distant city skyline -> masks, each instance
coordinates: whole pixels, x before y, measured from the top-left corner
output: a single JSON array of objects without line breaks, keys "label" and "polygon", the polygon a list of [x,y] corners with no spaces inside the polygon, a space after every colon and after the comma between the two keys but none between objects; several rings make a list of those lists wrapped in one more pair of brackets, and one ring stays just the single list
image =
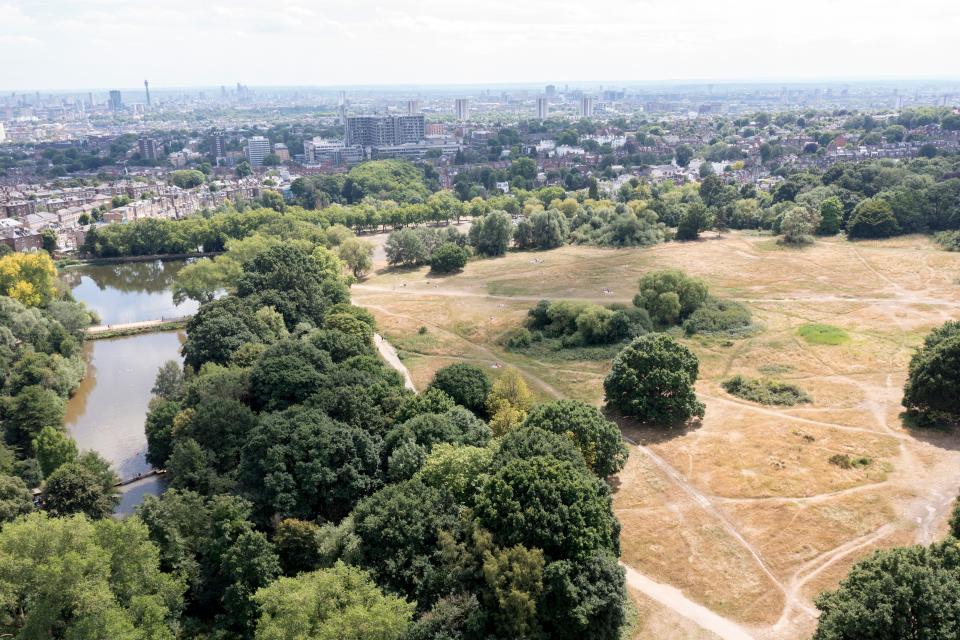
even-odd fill
[{"label": "distant city skyline", "polygon": [[960,4],[950,0],[916,0],[907,7],[893,0],[810,0],[802,4],[748,0],[737,2],[694,0],[686,2],[611,0],[528,0],[522,3],[500,0],[466,4],[441,0],[330,0],[320,3],[296,0],[239,0],[226,4],[177,0],[0,0],[0,50],[6,63],[0,70],[0,90],[43,91],[141,87],[147,78],[154,93],[166,87],[229,86],[238,81],[250,86],[323,86],[533,83],[540,80],[558,83],[621,77],[631,81],[746,81],[956,79],[958,75]]}]

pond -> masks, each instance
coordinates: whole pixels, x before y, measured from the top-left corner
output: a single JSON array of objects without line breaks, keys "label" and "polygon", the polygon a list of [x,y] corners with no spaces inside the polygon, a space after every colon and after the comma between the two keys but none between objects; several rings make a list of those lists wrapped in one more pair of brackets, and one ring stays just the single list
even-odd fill
[{"label": "pond", "polygon": [[[153,470],[144,458],[147,446],[144,423],[157,370],[168,360],[179,360],[183,334],[178,332],[163,332],[87,342],[84,347],[88,373],[67,406],[65,425],[81,450],[94,449],[110,462],[121,481],[128,481]],[[124,487],[119,513],[129,513],[147,493],[159,494],[163,488],[160,478],[149,477]]]},{"label": "pond", "polygon": [[67,268],[62,271],[61,278],[67,285],[76,300],[84,303],[98,314],[103,325],[111,325],[191,315],[197,311],[198,303],[192,300],[185,301],[178,305],[174,304],[172,287],[176,274],[190,261],[180,259],[98,265],[81,265]]}]

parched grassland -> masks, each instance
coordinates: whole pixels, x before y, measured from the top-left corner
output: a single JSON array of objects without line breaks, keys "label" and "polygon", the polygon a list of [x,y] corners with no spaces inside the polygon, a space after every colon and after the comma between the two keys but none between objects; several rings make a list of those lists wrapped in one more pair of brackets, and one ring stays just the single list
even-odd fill
[{"label": "parched grassland", "polygon": [[[833,588],[854,562],[879,547],[934,540],[945,531],[945,521],[960,486],[960,439],[949,433],[914,432],[901,423],[899,403],[908,360],[927,332],[947,320],[960,318],[960,254],[941,251],[927,237],[913,236],[884,241],[851,243],[840,239],[821,240],[804,250],[782,250],[764,236],[733,232],[722,238],[622,250],[572,246],[546,252],[512,253],[501,259],[471,261],[462,273],[439,279],[422,270],[397,272],[382,269],[352,291],[356,303],[368,306],[411,370],[418,387],[426,384],[437,368],[456,361],[477,362],[495,374],[507,365],[519,368],[540,400],[570,396],[600,405],[609,360],[577,360],[538,350],[510,352],[500,345],[500,336],[522,323],[528,308],[541,298],[630,303],[641,275],[653,269],[678,268],[707,281],[714,295],[748,305],[758,329],[745,337],[677,336],[700,357],[699,395],[706,405],[706,418],[684,430],[666,433],[624,424],[624,433],[646,449],[631,447],[631,460],[615,482],[614,505],[622,524],[622,560],[637,571],[681,589],[687,597],[765,637],[806,638],[814,627],[812,600],[822,589]],[[720,384],[735,376],[782,381],[806,390],[812,401],[791,406],[763,405],[729,395]],[[638,637],[695,638],[711,636],[676,612],[638,596]]]}]

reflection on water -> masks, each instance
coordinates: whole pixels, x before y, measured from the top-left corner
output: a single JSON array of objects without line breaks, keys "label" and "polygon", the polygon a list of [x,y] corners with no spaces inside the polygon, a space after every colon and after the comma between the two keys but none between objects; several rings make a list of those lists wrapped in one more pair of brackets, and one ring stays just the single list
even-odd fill
[{"label": "reflection on water", "polygon": [[166,332],[87,342],[84,349],[88,366],[87,374],[76,393],[68,402],[65,424],[81,450],[93,449],[109,461],[121,479],[125,480],[150,471],[150,466],[145,462],[146,444],[144,423],[154,381],[159,367],[168,360],[180,360],[182,333]]},{"label": "reflection on water", "polygon": [[148,261],[105,265],[83,265],[65,269],[60,277],[70,288],[75,299],[84,303],[99,314],[102,324],[118,324],[189,315],[197,312],[198,304],[191,299],[175,306],[171,290],[176,275],[188,260]]}]

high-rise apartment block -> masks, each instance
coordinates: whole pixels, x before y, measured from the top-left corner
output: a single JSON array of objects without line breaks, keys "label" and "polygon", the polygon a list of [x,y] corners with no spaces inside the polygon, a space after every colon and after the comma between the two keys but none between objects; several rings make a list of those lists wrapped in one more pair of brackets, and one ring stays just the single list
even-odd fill
[{"label": "high-rise apartment block", "polygon": [[556,93],[556,89],[555,85],[546,85],[545,90],[546,97],[549,99],[554,97]]},{"label": "high-rise apartment block", "polygon": [[147,160],[157,160],[162,153],[162,144],[154,138],[147,136],[141,136],[138,141],[139,152],[142,159]]},{"label": "high-rise apartment block", "polygon": [[582,96],[581,101],[580,116],[587,118],[594,116],[594,98],[589,96]]},{"label": "high-rise apartment block", "polygon": [[109,93],[109,106],[112,111],[120,111],[123,109],[123,105],[120,91],[116,90],[111,90]]},{"label": "high-rise apartment block", "polygon": [[403,116],[391,115],[384,116],[370,115],[347,116],[346,125],[345,146],[359,145],[365,147],[373,147],[405,144],[418,142],[424,139],[424,115]]},{"label": "high-rise apartment block", "polygon": [[549,109],[549,100],[546,96],[542,96],[537,98],[536,108],[537,110],[537,119],[543,120],[548,117]]},{"label": "high-rise apartment block", "polygon": [[455,101],[455,109],[456,119],[459,121],[466,121],[469,116],[469,100],[466,98],[457,98]]},{"label": "high-rise apartment block", "polygon": [[0,124],[0,143],[4,143],[6,139],[6,135],[3,123],[1,121]]},{"label": "high-rise apartment block", "polygon": [[226,159],[227,155],[226,150],[226,140],[223,132],[216,132],[213,136],[213,140],[212,144],[213,148],[213,155],[216,163],[221,165],[221,161]]},{"label": "high-rise apartment block", "polygon": [[260,136],[254,136],[246,139],[247,147],[247,159],[251,166],[262,166],[264,158],[271,153],[271,147],[270,142],[266,137]]},{"label": "high-rise apartment block", "polygon": [[413,116],[418,115],[421,111],[421,104],[419,100],[407,100],[407,116]]}]

